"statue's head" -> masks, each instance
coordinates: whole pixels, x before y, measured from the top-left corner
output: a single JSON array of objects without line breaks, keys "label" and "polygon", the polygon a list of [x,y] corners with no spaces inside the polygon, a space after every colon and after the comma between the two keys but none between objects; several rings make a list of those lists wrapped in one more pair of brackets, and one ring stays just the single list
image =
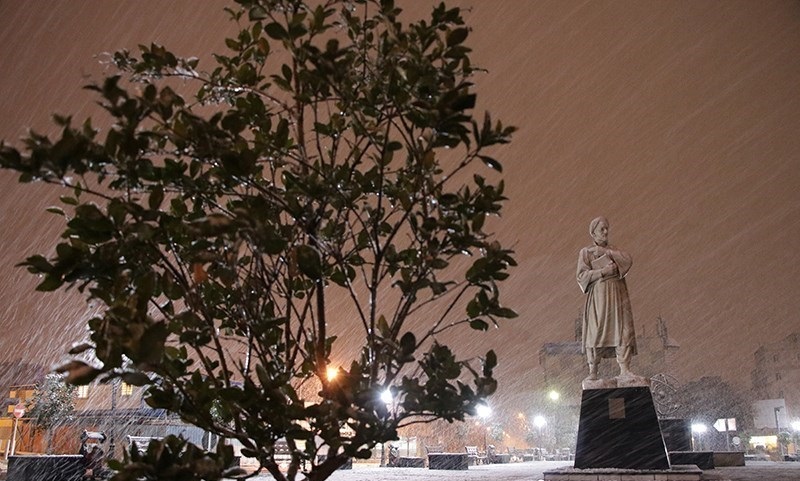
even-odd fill
[{"label": "statue's head", "polygon": [[600,246],[606,246],[608,242],[608,235],[609,225],[608,221],[605,217],[601,216],[592,220],[590,223],[589,231],[595,243]]}]

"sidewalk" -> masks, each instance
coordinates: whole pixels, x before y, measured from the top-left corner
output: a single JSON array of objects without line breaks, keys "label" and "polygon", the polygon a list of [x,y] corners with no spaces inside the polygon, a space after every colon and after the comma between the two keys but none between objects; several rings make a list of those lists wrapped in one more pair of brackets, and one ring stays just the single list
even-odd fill
[{"label": "sidewalk", "polygon": [[704,480],[715,481],[800,481],[800,462],[751,461],[747,461],[745,467],[723,467],[712,470],[704,471]]},{"label": "sidewalk", "polygon": [[[534,462],[472,466],[466,471],[431,470],[424,468],[390,468],[373,465],[355,464],[354,469],[337,471],[329,479],[333,481],[426,481],[430,480],[451,481],[539,481],[544,471],[565,466],[570,466],[572,462],[546,461]],[[704,471],[703,481],[800,481],[800,462],[749,461],[744,467],[725,467]],[[5,479],[6,464],[4,459],[0,459],[0,480]],[[271,480],[272,476],[260,475],[253,479],[266,481]]]},{"label": "sidewalk", "polygon": [[[520,463],[471,466],[465,471],[430,470],[425,468],[390,468],[373,465],[355,464],[353,469],[337,471],[328,479],[332,481],[426,481],[430,480],[449,481],[537,481],[543,478],[544,471],[566,466],[571,466],[573,462],[555,461],[542,461]],[[748,463],[743,467],[727,467],[704,471],[703,481],[800,481],[800,462],[781,462],[757,461]],[[272,480],[272,476],[260,475],[254,479],[266,481]]]}]

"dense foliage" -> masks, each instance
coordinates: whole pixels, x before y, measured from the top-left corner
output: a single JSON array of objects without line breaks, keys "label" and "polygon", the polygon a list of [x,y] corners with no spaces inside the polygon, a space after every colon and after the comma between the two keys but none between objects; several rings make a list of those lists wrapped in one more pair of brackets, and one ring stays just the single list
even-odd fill
[{"label": "dense foliage", "polygon": [[[434,7],[429,18],[404,24],[392,0],[327,0],[240,0],[228,12],[241,27],[237,37],[225,39],[226,53],[215,55],[211,71],[202,70],[198,58],[182,58],[155,44],[113,54],[117,72],[90,87],[111,119],[104,130],[57,115],[61,136],[54,140],[33,132],[22,150],[3,144],[0,165],[18,171],[22,182],[40,181],[65,186],[64,206],[49,209],[67,222],[53,256],[32,255],[22,264],[41,277],[40,291],[75,288],[100,307],[100,314],[89,321],[90,342],[74,348],[73,354],[92,353],[97,362],[76,359],[62,368],[76,384],[119,377],[131,384],[148,386],[147,404],[179,414],[184,420],[223,437],[235,439],[277,479],[293,479],[304,469],[309,479],[324,479],[351,457],[367,457],[376,444],[396,438],[398,426],[435,419],[460,420],[496,388],[493,351],[478,359],[463,359],[438,339],[449,329],[465,327],[480,331],[516,314],[501,304],[498,286],[515,263],[511,252],[485,231],[487,217],[499,215],[504,194],[500,162],[488,154],[486,148],[507,143],[514,129],[468,113],[475,106],[467,28],[458,8]],[[163,478],[167,466],[183,465],[181,479],[214,479],[227,474],[228,447],[210,455],[173,438],[117,467],[119,479]],[[328,331],[335,309],[346,311],[360,334],[338,341]],[[287,442],[292,459],[284,466],[275,459],[275,443]],[[390,403],[380,397],[387,388],[393,394]]]}]

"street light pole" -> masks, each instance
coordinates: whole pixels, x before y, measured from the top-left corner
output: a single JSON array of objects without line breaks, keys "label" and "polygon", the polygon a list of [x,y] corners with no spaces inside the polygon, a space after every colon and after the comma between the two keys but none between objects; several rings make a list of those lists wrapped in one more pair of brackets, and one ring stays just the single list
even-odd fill
[{"label": "street light pole", "polygon": [[776,441],[778,445],[779,449],[780,456],[780,460],[783,460],[784,455],[782,443],[780,441],[780,432],[778,412],[783,408],[779,406],[774,408],[774,413],[776,429]]},{"label": "street light pole", "polygon": [[491,413],[491,409],[488,405],[484,404],[477,405],[476,411],[478,415],[482,420],[483,428],[484,452],[487,457],[487,462],[489,459],[487,436],[488,426],[486,422]]}]

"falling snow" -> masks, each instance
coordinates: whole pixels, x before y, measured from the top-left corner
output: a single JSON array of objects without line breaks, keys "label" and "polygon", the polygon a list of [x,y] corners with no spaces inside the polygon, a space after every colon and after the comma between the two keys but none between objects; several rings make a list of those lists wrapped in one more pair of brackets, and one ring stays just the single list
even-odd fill
[{"label": "falling snow", "polygon": [[[635,263],[628,280],[638,333],[653,332],[658,315],[668,320],[671,334],[681,344],[680,364],[673,374],[683,381],[714,374],[746,387],[754,350],[797,330],[800,297],[794,292],[800,236],[800,55],[800,19],[796,2],[514,2],[472,1],[456,2],[474,7],[467,16],[476,63],[488,70],[477,79],[478,108],[520,129],[512,144],[496,153],[504,162],[509,201],[504,217],[495,224],[497,235],[515,247],[519,266],[505,286],[503,300],[521,315],[487,335],[472,334],[457,341],[475,352],[496,345],[500,360],[498,404],[513,405],[518,394],[541,384],[538,351],[544,342],[570,340],[583,299],[574,278],[576,252],[589,241],[586,225],[596,215],[606,215],[614,226],[613,239],[633,254]],[[157,41],[201,60],[222,47],[222,35],[233,32],[218,2],[204,2],[201,9],[194,0],[120,2],[60,0],[43,3],[30,0],[0,2],[0,137],[13,144],[29,127],[48,133],[50,113],[74,113],[77,120],[96,112],[91,95],[79,87],[103,73],[102,53]],[[38,280],[14,266],[28,254],[51,252],[63,225],[44,209],[57,203],[57,192],[40,186],[18,186],[10,173],[0,171],[0,269],[3,273],[0,301],[1,345],[5,358],[54,362],[84,334],[84,322],[93,312],[74,291],[47,295],[32,291]],[[345,337],[349,333],[346,310],[331,322],[331,330]],[[420,13],[423,1],[406,7]]]}]

